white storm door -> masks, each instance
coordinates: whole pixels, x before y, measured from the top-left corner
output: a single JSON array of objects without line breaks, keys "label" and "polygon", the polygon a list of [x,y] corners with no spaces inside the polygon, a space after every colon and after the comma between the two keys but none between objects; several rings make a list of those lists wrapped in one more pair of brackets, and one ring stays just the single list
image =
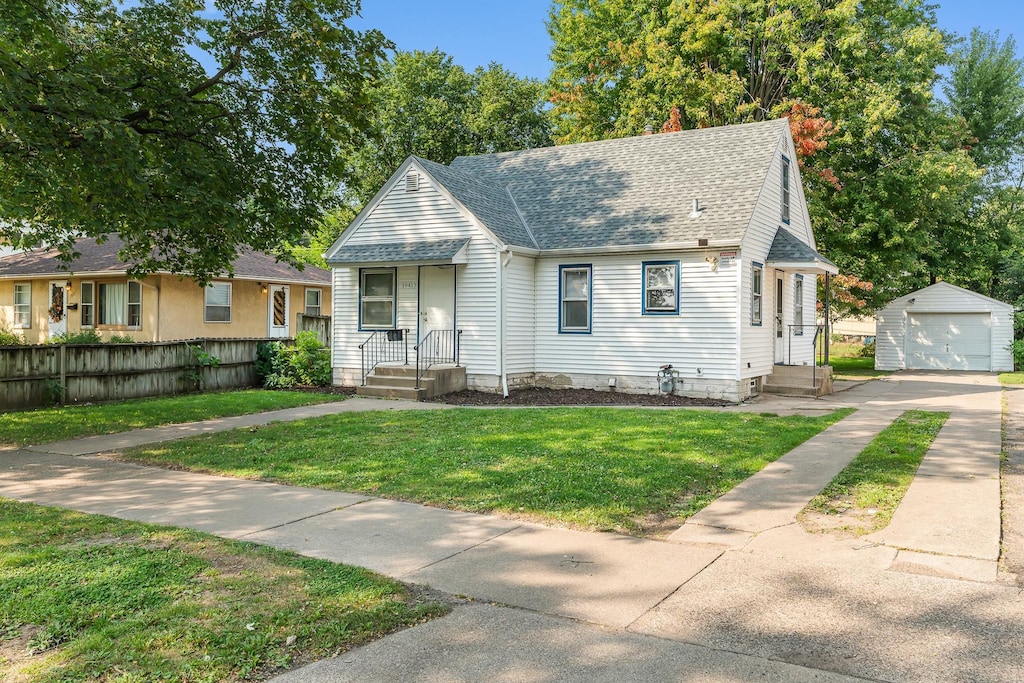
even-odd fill
[{"label": "white storm door", "polygon": [[420,268],[418,337],[420,341],[434,330],[454,330],[455,316],[455,267],[445,267],[425,266]]},{"label": "white storm door", "polygon": [[907,368],[914,369],[986,371],[991,370],[991,313],[925,313],[909,314],[907,320]]},{"label": "white storm door", "polygon": [[777,364],[782,364],[786,362],[786,352],[787,332],[784,322],[784,307],[783,303],[784,281],[784,274],[777,270],[775,276],[774,299],[774,362]]},{"label": "white storm door", "polygon": [[291,336],[289,323],[290,313],[289,287],[285,285],[271,285],[269,289],[269,337],[286,338]]},{"label": "white storm door", "polygon": [[48,334],[49,338],[67,333],[67,300],[66,281],[50,281],[49,285],[48,308]]}]

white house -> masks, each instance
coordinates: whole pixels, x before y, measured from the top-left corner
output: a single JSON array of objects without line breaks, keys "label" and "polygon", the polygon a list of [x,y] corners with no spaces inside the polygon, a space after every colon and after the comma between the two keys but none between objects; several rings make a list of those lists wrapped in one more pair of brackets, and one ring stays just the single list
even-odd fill
[{"label": "white house", "polygon": [[1013,336],[1013,306],[945,282],[939,282],[896,299],[877,313],[876,369],[885,370],[916,369],[985,371],[1013,371],[1013,361],[1010,346]]},{"label": "white house", "polygon": [[643,393],[659,391],[658,369],[671,364],[676,393],[738,401],[756,393],[777,364],[812,365],[817,274],[838,272],[834,265],[816,251],[788,122],[782,120],[460,158],[447,166],[410,156],[325,254],[333,270],[333,364],[337,383],[361,384],[374,366],[404,361],[402,347],[429,340],[416,351],[450,361],[455,347],[469,387],[494,392],[525,386],[584,387]]}]

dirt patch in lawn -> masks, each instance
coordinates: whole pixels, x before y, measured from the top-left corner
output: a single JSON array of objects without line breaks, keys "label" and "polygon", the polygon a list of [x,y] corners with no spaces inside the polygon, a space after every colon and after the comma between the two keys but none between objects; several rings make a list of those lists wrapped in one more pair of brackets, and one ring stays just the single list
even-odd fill
[{"label": "dirt patch in lawn", "polygon": [[848,506],[842,506],[843,499],[835,499],[833,508],[834,512],[827,514],[812,510],[805,510],[798,515],[798,520],[804,530],[813,533],[826,533],[838,538],[855,538],[876,530],[875,516],[877,511],[871,508],[865,509],[856,507],[852,502],[848,501]]},{"label": "dirt patch in lawn", "polygon": [[467,390],[456,392],[432,399],[432,401],[455,405],[478,406],[492,405],[525,406],[671,406],[716,407],[732,405],[730,402],[718,399],[702,399],[670,395],[629,394],[609,391],[600,391],[588,389],[563,389],[529,388],[510,391],[508,398],[496,393]]}]

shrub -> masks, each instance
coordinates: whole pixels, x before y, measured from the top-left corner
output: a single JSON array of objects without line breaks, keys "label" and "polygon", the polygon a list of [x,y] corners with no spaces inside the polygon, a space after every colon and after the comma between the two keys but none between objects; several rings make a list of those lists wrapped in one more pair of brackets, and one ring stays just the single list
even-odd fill
[{"label": "shrub", "polygon": [[117,335],[115,334],[109,339],[109,343],[114,344],[128,344],[135,343],[135,340],[129,335]]},{"label": "shrub", "polygon": [[860,356],[868,358],[875,358],[876,346],[875,341],[871,341],[870,343],[865,343],[863,347],[860,351]]},{"label": "shrub", "polygon": [[330,384],[332,379],[329,350],[317,338],[316,334],[310,331],[298,333],[294,347],[280,342],[261,342],[257,347],[255,371],[263,386],[272,389],[287,388],[297,385],[325,386]]},{"label": "shrub", "polygon": [[1019,339],[1012,342],[1010,346],[1010,349],[1013,356],[1015,368],[1019,370],[1024,370],[1024,339]]},{"label": "shrub", "polygon": [[99,344],[104,342],[101,336],[94,330],[82,330],[78,332],[67,332],[63,334],[54,336],[47,341],[51,344]]},{"label": "shrub", "polygon": [[0,328],[0,346],[26,345],[26,341],[23,335],[11,331],[4,328]]}]

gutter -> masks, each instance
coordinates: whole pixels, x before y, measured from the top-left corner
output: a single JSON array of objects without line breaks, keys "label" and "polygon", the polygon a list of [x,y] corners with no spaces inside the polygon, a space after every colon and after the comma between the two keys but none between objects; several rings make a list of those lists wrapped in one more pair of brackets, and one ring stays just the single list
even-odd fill
[{"label": "gutter", "polygon": [[513,257],[510,247],[506,246],[496,252],[496,260],[498,268],[497,284],[498,288],[498,333],[499,337],[498,350],[499,355],[498,362],[498,368],[503,396],[507,398],[509,394],[507,379],[506,366],[507,343],[506,338],[506,289],[504,285],[505,271]]}]

